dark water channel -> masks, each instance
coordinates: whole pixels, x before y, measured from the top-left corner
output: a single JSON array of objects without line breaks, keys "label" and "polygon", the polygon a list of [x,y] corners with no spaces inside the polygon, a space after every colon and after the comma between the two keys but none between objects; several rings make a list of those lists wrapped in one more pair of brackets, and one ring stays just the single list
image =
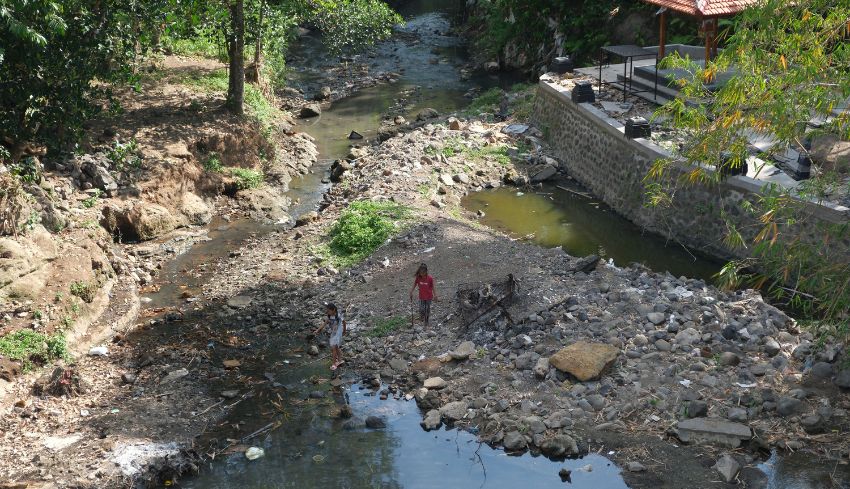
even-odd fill
[{"label": "dark water channel", "polygon": [[[328,398],[286,405],[282,427],[246,443],[263,448],[266,456],[249,462],[242,451],[219,456],[195,477],[182,481],[181,487],[196,489],[238,488],[253,489],[290,488],[515,488],[519,487],[617,489],[627,487],[617,467],[603,456],[592,454],[578,460],[554,461],[528,454],[516,457],[478,443],[474,434],[457,430],[423,431],[419,424],[421,417],[415,402],[399,399],[379,400],[373,391],[347,386],[356,379],[347,379],[339,389],[328,390]],[[301,128],[316,138],[322,157],[312,173],[291,182],[288,197],[295,203],[289,214],[294,216],[316,207],[327,187],[325,176],[331,160],[344,156],[349,148],[348,133],[354,129],[368,138],[375,135],[382,115],[391,108],[409,118],[427,106],[442,112],[456,111],[469,102],[463,95],[473,86],[511,85],[516,79],[481,76],[462,81],[458,69],[467,59],[460,40],[450,35],[448,16],[457,14],[458,0],[404,2],[405,31],[418,35],[417,43],[394,40],[381,45],[372,52],[372,71],[397,71],[403,73],[398,83],[374,86],[335,103],[319,117],[305,122]],[[518,236],[532,235],[542,246],[560,246],[573,255],[597,253],[600,247],[618,264],[640,261],[657,270],[706,279],[718,269],[718,263],[702,256],[695,259],[679,248],[647,235],[594,200],[546,186],[538,192],[518,196],[516,189],[502,189],[470,195],[465,202],[468,209],[485,211],[484,223]],[[263,236],[285,224],[268,225],[249,220],[213,222],[206,238],[165,266],[157,280],[158,291],[148,295],[150,308],[179,306],[183,291],[198,292],[213,269],[210,265],[240,247],[249,236]],[[306,379],[328,377],[327,362],[315,362],[282,347],[278,358],[269,359],[277,383],[285,387],[288,399],[306,399],[316,387]],[[833,466],[794,463],[788,472],[784,460],[772,459],[761,467],[769,476],[770,489],[814,489]],[[307,92],[321,82],[321,71],[329,59],[315,39],[306,38],[301,47],[301,63],[295,63],[291,82]],[[355,419],[380,414],[388,421],[385,429],[368,429],[360,423],[342,421],[331,414],[343,403],[351,404]],[[234,408],[230,420],[264,419],[257,404],[246,402]],[[571,483],[563,483],[558,474],[561,468],[571,469]],[[438,57],[436,65],[426,61]]]}]

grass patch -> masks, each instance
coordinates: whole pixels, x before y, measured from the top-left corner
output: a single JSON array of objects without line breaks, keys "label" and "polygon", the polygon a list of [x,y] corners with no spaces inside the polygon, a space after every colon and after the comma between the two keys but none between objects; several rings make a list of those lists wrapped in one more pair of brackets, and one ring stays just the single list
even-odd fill
[{"label": "grass patch", "polygon": [[241,190],[256,188],[262,184],[264,180],[264,176],[261,171],[244,168],[228,168],[228,172],[233,176],[236,181],[237,188]]},{"label": "grass patch", "polygon": [[333,226],[329,233],[330,240],[329,247],[331,257],[342,265],[348,266],[360,261],[368,256],[400,228],[397,222],[409,219],[411,212],[409,208],[392,202],[359,201],[350,204]]},{"label": "grass patch", "polygon": [[[266,98],[258,88],[250,83],[245,83],[244,99],[246,110],[250,116],[254,117],[264,128],[272,127],[274,121],[284,114],[270,101]],[[183,84],[201,89],[207,92],[213,93],[226,94],[228,86],[228,76],[226,70],[221,69],[209,72],[190,74],[180,80]]]},{"label": "grass patch", "polygon": [[469,115],[477,116],[483,113],[494,113],[499,111],[499,106],[504,95],[504,91],[499,88],[491,88],[473,99],[467,107],[464,112]]},{"label": "grass patch", "polygon": [[507,146],[486,146],[479,149],[467,148],[464,154],[473,160],[486,160],[490,159],[494,160],[499,164],[503,166],[507,166],[511,163],[511,159],[509,155]]},{"label": "grass patch", "polygon": [[167,51],[177,55],[215,59],[222,62],[227,62],[227,52],[221,47],[220,43],[209,37],[199,36],[186,39],[176,39],[169,37],[164,37],[162,40],[163,45]]},{"label": "grass patch", "polygon": [[528,121],[533,111],[533,106],[536,93],[536,84],[528,84],[520,83],[512,86],[508,92],[506,92],[499,88],[492,88],[482,93],[477,98],[473,99],[464,111],[464,114],[468,116],[479,116],[486,113],[492,114],[499,113],[501,109],[502,100],[507,97],[508,102],[507,106],[508,112],[512,118],[518,121]]},{"label": "grass patch", "polygon": [[70,293],[75,296],[81,298],[85,303],[90,303],[94,300],[97,289],[98,288],[96,284],[83,281],[73,281],[70,286]]},{"label": "grass patch", "polygon": [[373,337],[382,337],[387,336],[396,331],[404,327],[408,322],[408,320],[400,316],[392,316],[394,317],[384,318],[375,321],[374,326],[366,334],[366,336]]},{"label": "grass patch", "polygon": [[[472,147],[464,143],[461,138],[454,137],[447,139],[441,148],[430,146],[425,149],[425,153],[434,156],[441,154],[447,157],[458,155],[474,162],[484,160],[494,160],[504,167],[511,163],[511,159],[508,153],[508,147],[503,145],[497,146],[483,146],[479,148]],[[467,171],[472,171],[471,167],[467,166]]]},{"label": "grass patch", "polygon": [[22,363],[24,371],[29,371],[36,365],[42,365],[57,359],[67,359],[69,355],[65,337],[63,333],[58,333],[49,336],[29,329],[23,329],[0,337],[0,354],[8,358]]},{"label": "grass patch", "polygon": [[534,84],[517,84],[511,87],[512,96],[509,101],[509,108],[512,117],[516,120],[524,122],[530,120],[533,110],[534,102],[536,95],[537,86]]}]

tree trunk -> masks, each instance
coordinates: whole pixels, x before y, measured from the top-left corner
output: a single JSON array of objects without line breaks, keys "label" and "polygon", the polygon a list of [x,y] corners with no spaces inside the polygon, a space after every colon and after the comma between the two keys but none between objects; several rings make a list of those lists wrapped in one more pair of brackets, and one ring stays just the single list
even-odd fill
[{"label": "tree trunk", "polygon": [[256,32],[256,38],[254,58],[254,62],[259,75],[262,59],[262,40],[264,25],[264,17],[266,1],[262,0],[260,5],[259,20]]},{"label": "tree trunk", "polygon": [[244,0],[232,0],[229,6],[231,25],[228,40],[229,78],[226,106],[235,115],[244,115],[244,80],[245,76],[244,55],[244,31],[245,27],[244,16]]},{"label": "tree trunk", "polygon": [[256,27],[255,34],[255,46],[253,63],[248,66],[245,77],[247,81],[262,87],[262,41],[265,7],[266,1],[262,0],[259,9],[259,21]]}]

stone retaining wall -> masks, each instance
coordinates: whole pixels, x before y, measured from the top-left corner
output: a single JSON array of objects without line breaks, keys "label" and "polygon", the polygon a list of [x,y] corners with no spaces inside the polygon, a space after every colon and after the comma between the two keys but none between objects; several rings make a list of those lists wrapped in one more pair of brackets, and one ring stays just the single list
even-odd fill
[{"label": "stone retaining wall", "polygon": [[[727,233],[723,212],[733,217],[748,243],[759,227],[755,218],[742,210],[741,203],[745,200],[755,201],[765,183],[743,175],[731,177],[716,186],[682,185],[676,192],[673,205],[668,208],[649,208],[644,205],[646,191],[643,180],[655,160],[672,157],[667,151],[647,140],[626,138],[623,125],[589,103],[574,104],[570,99],[570,90],[556,84],[543,80],[539,85],[531,121],[540,129],[562,163],[563,169],[624,217],[641,226],[690,246],[720,257],[742,257],[746,250],[730,249],[723,241]],[[814,241],[823,239],[823,225],[849,222],[850,209],[835,205],[822,205],[806,202],[805,209],[812,219],[805,219],[788,231],[799,233]],[[850,256],[850,241],[835,243],[843,256]],[[671,176],[675,178],[686,171],[677,165]]]}]

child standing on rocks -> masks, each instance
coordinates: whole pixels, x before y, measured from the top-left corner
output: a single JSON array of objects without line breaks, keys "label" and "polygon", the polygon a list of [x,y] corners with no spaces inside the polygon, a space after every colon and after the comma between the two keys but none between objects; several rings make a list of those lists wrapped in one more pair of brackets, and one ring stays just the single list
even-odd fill
[{"label": "child standing on rocks", "polygon": [[417,270],[413,286],[410,292],[410,300],[413,301],[413,292],[418,286],[419,306],[420,318],[426,328],[430,325],[430,316],[431,302],[437,299],[434,284],[434,280],[432,276],[428,274],[428,269],[426,264],[422,263]]},{"label": "child standing on rocks", "polygon": [[344,363],[341,352],[341,347],[342,337],[346,331],[346,322],[338,310],[337,306],[329,302],[326,306],[326,316],[322,325],[314,331],[314,335],[319,335],[327,326],[330,332],[330,338],[329,343],[332,350],[332,361],[331,370],[335,370]]}]

